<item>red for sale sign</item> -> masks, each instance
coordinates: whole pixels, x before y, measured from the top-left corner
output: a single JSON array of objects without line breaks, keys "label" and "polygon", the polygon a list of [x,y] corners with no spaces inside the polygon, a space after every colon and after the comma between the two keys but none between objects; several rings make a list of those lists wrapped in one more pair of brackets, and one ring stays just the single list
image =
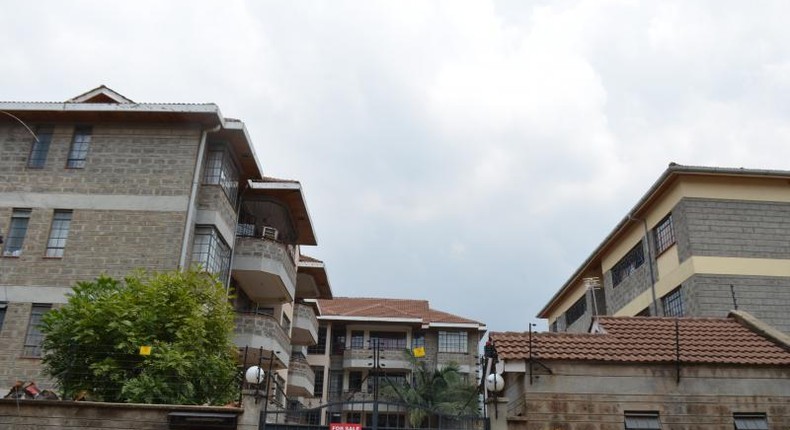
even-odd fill
[{"label": "red for sale sign", "polygon": [[330,425],[329,430],[361,430],[362,428],[361,424],[355,423],[330,423]]}]

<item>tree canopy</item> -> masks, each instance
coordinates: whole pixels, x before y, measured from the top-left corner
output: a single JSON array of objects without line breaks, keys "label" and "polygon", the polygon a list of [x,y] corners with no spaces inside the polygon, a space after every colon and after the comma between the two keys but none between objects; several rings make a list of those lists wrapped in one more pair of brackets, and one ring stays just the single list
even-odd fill
[{"label": "tree canopy", "polygon": [[457,364],[451,363],[438,369],[432,369],[428,367],[425,361],[419,361],[407,352],[412,362],[413,369],[411,381],[402,386],[390,385],[382,388],[382,394],[387,398],[400,401],[405,403],[409,406],[408,417],[409,423],[412,428],[418,428],[425,425],[432,426],[432,421],[436,414],[446,414],[458,416],[479,416],[477,397],[477,387],[463,380]]},{"label": "tree canopy", "polygon": [[43,363],[47,372],[58,381],[65,399],[83,393],[93,400],[115,402],[184,404],[226,404],[236,396],[236,351],[232,341],[234,315],[223,286],[212,276],[194,270],[185,272],[150,273],[136,272],[122,281],[103,276],[91,282],[80,282],[74,288],[66,305],[47,313],[43,318],[42,330],[45,335]]}]

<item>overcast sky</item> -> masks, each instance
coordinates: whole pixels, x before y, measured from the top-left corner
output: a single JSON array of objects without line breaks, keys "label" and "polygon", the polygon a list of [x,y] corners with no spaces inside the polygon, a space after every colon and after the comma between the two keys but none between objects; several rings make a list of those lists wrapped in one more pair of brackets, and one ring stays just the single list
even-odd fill
[{"label": "overcast sky", "polygon": [[528,322],[546,323],[534,316],[671,162],[692,165],[789,169],[790,161],[790,1],[458,1],[194,1],[0,1],[0,100],[63,101],[103,83],[138,102],[217,102],[224,115],[245,121],[267,175],[302,181],[320,246],[302,252],[325,261],[335,295],[428,299],[435,308],[485,322],[491,330],[526,330]]}]

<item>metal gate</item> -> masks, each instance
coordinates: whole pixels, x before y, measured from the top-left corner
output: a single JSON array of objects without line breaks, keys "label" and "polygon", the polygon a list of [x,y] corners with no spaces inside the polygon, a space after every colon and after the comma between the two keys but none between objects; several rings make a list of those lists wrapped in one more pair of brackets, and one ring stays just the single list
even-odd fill
[{"label": "metal gate", "polygon": [[[364,401],[345,401],[328,403],[312,408],[307,408],[297,404],[288,405],[287,409],[261,412],[259,430],[327,430],[330,423],[351,423],[360,424],[363,430],[395,430],[415,428],[430,430],[490,430],[489,418],[477,416],[464,416],[441,413],[401,403]],[[420,426],[412,427],[408,417],[416,412],[423,416]]]}]

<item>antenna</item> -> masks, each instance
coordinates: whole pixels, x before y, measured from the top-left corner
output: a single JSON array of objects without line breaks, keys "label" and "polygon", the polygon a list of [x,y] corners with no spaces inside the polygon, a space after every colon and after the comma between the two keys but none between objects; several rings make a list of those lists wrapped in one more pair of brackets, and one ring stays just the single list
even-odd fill
[{"label": "antenna", "polygon": [[738,306],[737,301],[735,294],[734,285],[730,283],[730,287],[734,310],[738,310]]},{"label": "antenna", "polygon": [[583,279],[583,284],[586,289],[591,293],[593,305],[593,317],[598,316],[598,308],[596,296],[594,290],[600,288],[600,279],[597,277],[587,277]]}]

